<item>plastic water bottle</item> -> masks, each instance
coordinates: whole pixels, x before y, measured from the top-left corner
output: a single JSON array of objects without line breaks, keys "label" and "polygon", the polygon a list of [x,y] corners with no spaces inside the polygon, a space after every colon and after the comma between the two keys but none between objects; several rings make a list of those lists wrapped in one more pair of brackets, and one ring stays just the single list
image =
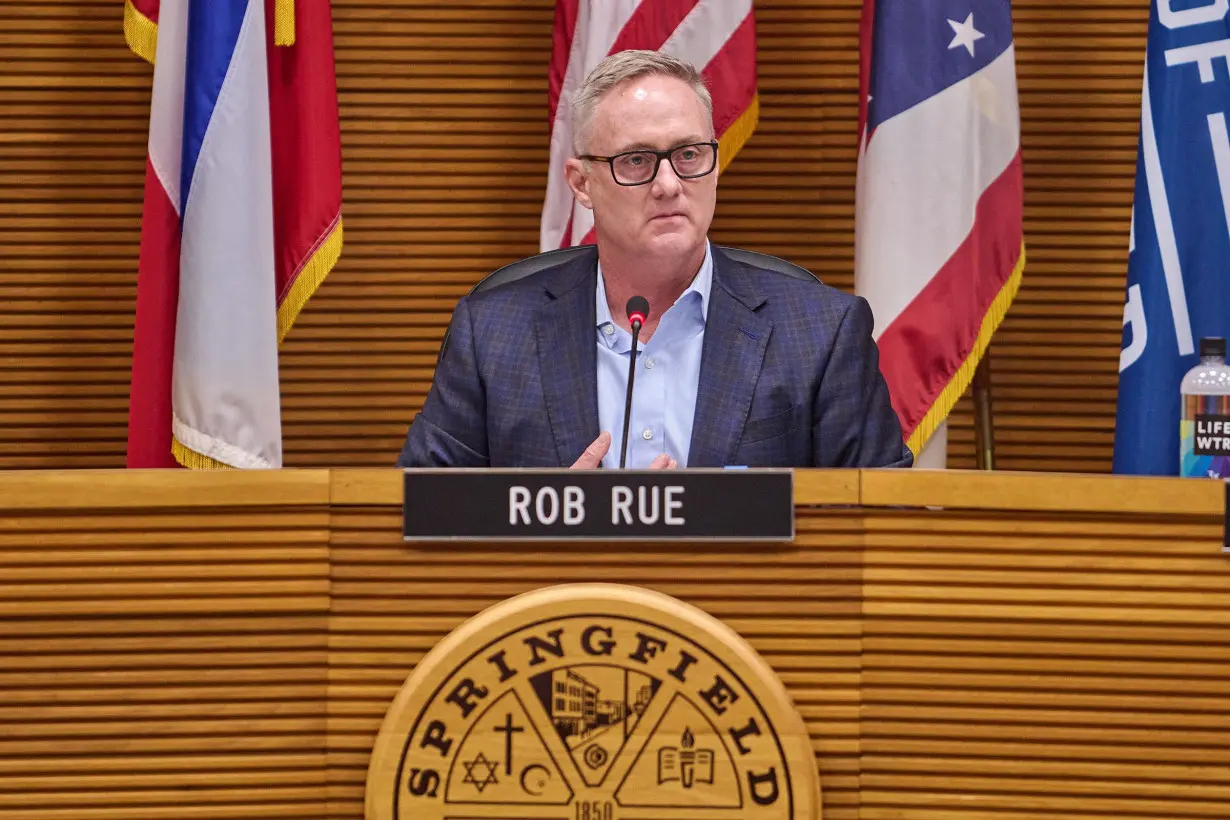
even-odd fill
[{"label": "plastic water bottle", "polygon": [[1227,342],[1225,338],[1208,337],[1200,339],[1199,350],[1200,362],[1185,375],[1181,383],[1182,413],[1180,424],[1180,475],[1184,477],[1198,477],[1219,478],[1230,476],[1230,367],[1226,363]]}]

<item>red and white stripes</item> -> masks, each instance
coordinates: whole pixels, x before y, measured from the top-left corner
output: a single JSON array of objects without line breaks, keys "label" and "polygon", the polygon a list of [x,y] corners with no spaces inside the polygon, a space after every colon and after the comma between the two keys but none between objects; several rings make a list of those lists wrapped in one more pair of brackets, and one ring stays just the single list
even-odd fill
[{"label": "red and white stripes", "polygon": [[757,116],[755,27],[751,0],[557,0],[552,57],[549,72],[550,163],[541,226],[541,251],[594,242],[592,212],[575,204],[563,175],[564,162],[574,153],[570,101],[586,75],[609,54],[631,49],[658,50],[687,61],[701,69],[713,98],[715,131],[720,141],[720,169],[724,169],[754,130]]}]

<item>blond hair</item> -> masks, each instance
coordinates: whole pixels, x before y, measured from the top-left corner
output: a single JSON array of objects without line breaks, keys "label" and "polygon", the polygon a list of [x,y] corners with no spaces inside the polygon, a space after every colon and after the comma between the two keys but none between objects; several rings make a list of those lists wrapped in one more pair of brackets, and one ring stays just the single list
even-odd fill
[{"label": "blond hair", "polygon": [[571,121],[575,154],[585,153],[585,148],[598,104],[607,93],[625,81],[645,76],[665,76],[680,80],[691,87],[702,104],[712,129],[712,97],[700,72],[689,63],[658,51],[648,50],[625,50],[608,56],[591,71],[574,94],[571,104]]}]

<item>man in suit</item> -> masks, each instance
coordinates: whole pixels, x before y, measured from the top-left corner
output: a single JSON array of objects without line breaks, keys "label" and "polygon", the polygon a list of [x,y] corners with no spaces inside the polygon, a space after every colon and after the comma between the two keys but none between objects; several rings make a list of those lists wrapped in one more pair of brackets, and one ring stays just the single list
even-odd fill
[{"label": "man in suit", "polygon": [[618,466],[632,340],[624,306],[632,295],[644,296],[652,307],[640,335],[627,458],[628,468],[715,467],[907,467],[912,463],[879,366],[867,301],[822,285],[742,263],[711,246],[706,238],[716,205],[717,152],[709,93],[695,67],[657,52],[625,51],[608,57],[586,78],[572,102],[575,157],[567,161],[566,177],[579,204],[593,211],[597,244],[592,252],[510,283],[469,295],[458,303],[429,395],[408,433],[398,466],[599,468]]}]

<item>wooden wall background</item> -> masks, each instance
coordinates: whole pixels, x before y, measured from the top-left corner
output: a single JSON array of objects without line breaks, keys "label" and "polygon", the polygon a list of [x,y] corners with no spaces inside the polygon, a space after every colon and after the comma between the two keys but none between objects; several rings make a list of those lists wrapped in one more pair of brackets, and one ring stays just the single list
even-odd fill
[{"label": "wooden wall background", "polygon": [[[486,271],[534,251],[547,156],[546,87],[553,0],[333,0],[344,147],[346,243],[340,264],[300,317],[283,353],[284,426],[288,465],[389,465],[428,387],[439,341],[455,300]],[[0,469],[122,466],[151,69],[123,44],[121,0],[0,0]],[[1029,257],[1023,288],[992,350],[999,466],[1006,469],[1109,471],[1148,0],[1014,0],[1022,111]],[[713,239],[781,255],[809,267],[835,286],[852,287],[858,0],[762,0],[757,3],[762,119],[758,130],[722,182]],[[973,433],[968,399],[953,416],[950,466],[973,467]]]}]

